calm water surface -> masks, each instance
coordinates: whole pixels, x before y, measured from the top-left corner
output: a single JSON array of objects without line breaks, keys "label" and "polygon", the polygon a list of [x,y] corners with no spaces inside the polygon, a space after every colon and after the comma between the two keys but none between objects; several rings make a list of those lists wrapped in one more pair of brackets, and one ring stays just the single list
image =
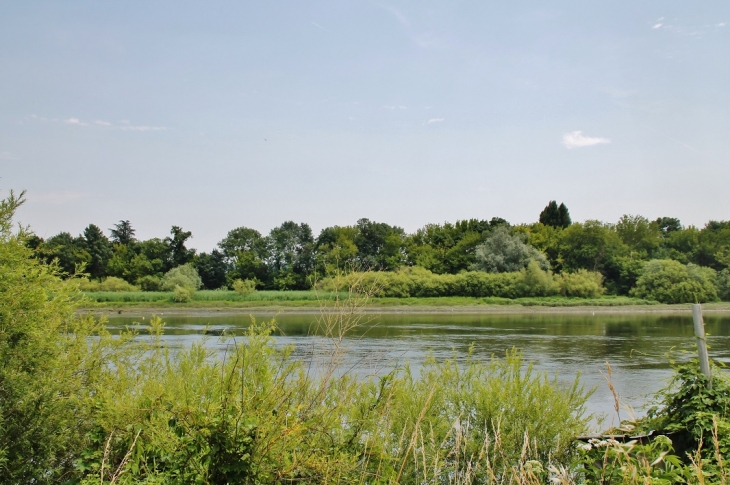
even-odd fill
[{"label": "calm water surface", "polygon": [[[539,369],[567,381],[579,376],[586,388],[597,388],[589,402],[589,411],[605,416],[603,424],[594,423],[594,428],[617,423],[612,396],[604,377],[607,361],[613,369],[613,382],[622,400],[640,416],[653,393],[665,386],[670,376],[669,357],[680,360],[692,357],[694,350],[693,324],[689,310],[686,316],[670,315],[510,315],[462,314],[382,315],[358,329],[345,339],[346,355],[342,366],[364,376],[383,373],[407,363],[417,370],[427,357],[464,359],[472,345],[475,357],[482,359],[504,355],[507,349],[516,348]],[[250,316],[163,316],[166,323],[166,340],[174,347],[186,346],[195,341],[205,341],[206,345],[224,351],[227,344],[216,337],[204,336],[205,328],[240,332],[250,324]],[[316,330],[315,315],[281,315],[276,319],[281,332],[276,338],[277,345],[294,344],[296,358],[304,360],[316,369],[317,361],[327,355],[329,344]],[[711,358],[730,364],[730,315],[706,314],[705,322]],[[110,327],[117,328],[144,322],[141,318],[115,317],[109,320]],[[621,410],[623,420],[628,412]]]}]

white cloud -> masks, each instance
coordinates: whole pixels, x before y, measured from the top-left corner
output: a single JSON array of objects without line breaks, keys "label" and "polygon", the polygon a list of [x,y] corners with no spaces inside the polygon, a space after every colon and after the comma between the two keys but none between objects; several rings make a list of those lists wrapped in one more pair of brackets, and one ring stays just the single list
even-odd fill
[{"label": "white cloud", "polygon": [[726,23],[725,22],[721,22],[717,24],[717,27],[721,27],[721,28],[726,26]]},{"label": "white cloud", "polygon": [[563,135],[563,140],[562,142],[565,147],[569,149],[580,147],[590,146],[600,144],[605,144],[610,143],[610,139],[599,137],[588,137],[583,135],[581,131],[573,131]]},{"label": "white cloud", "polygon": [[168,129],[163,126],[123,126],[118,129],[125,131],[140,131],[144,132],[149,131],[163,131]]},{"label": "white cloud", "polygon": [[664,25],[661,23],[655,23],[657,24],[653,25],[652,29],[658,29],[662,27]]},{"label": "white cloud", "polygon": [[424,125],[428,125],[445,121],[445,119],[443,118],[430,118],[432,119],[428,119],[424,124]]},{"label": "white cloud", "polygon": [[76,125],[81,126],[88,126],[88,124],[81,121],[77,118],[71,117],[73,118],[71,118],[64,120],[64,123]]},{"label": "white cloud", "polygon": [[103,126],[111,126],[111,123],[106,121],[98,120],[97,121],[96,119],[95,124]]}]

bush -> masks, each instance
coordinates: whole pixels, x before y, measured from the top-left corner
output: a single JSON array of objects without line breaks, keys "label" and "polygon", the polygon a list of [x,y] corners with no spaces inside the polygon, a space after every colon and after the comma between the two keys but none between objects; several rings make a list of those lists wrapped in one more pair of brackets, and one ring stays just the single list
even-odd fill
[{"label": "bush", "polygon": [[202,281],[196,269],[190,264],[186,264],[174,268],[167,272],[163,277],[161,281],[161,289],[165,291],[175,291],[176,287],[186,288],[192,294],[201,287]]},{"label": "bush", "polygon": [[463,272],[455,275],[445,274],[435,274],[421,267],[405,267],[393,272],[352,272],[339,280],[332,278],[325,278],[316,285],[319,290],[334,291],[337,287],[348,287],[357,281],[359,286],[366,288],[374,288],[374,296],[403,298],[410,297],[439,297],[456,296],[512,298],[550,296],[560,293],[566,296],[589,297],[596,297],[604,294],[601,274],[581,270],[572,275],[557,276],[548,271],[543,270],[538,262],[532,261],[522,271],[505,273],[488,273],[480,271]]},{"label": "bush", "polygon": [[254,293],[256,290],[256,281],[249,279],[244,280],[240,279],[235,279],[232,285],[233,289],[237,294],[245,296]]},{"label": "bush", "polygon": [[717,290],[713,282],[716,276],[715,271],[709,268],[700,267],[692,264],[685,265],[673,260],[651,260],[645,264],[636,286],[631,292],[632,296],[654,300],[664,303],[700,303],[718,300]]},{"label": "bush", "polygon": [[571,297],[594,298],[602,295],[606,292],[603,283],[603,276],[598,272],[591,272],[584,269],[581,269],[573,273],[564,273],[556,276],[556,281],[561,295]]},{"label": "bush", "polygon": [[186,303],[192,300],[195,291],[191,289],[193,288],[176,285],[173,290],[172,300],[177,303]]},{"label": "bush", "polygon": [[101,282],[93,280],[83,279],[79,284],[79,289],[86,292],[97,292],[101,291],[108,292],[139,291],[139,288],[118,277],[111,276],[106,278]]},{"label": "bush", "polygon": [[543,270],[538,262],[533,260],[528,264],[527,268],[520,271],[520,276],[523,296],[548,296],[558,294],[558,286],[555,282],[551,272]]},{"label": "bush", "polygon": [[137,285],[140,287],[142,291],[161,291],[162,287],[161,280],[158,276],[147,275],[146,276],[140,277],[137,281]]}]

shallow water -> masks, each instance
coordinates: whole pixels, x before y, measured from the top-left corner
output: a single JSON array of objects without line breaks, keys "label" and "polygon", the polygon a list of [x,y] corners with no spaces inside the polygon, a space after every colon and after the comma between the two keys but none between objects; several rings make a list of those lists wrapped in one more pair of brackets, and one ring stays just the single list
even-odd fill
[{"label": "shallow water", "polygon": [[[437,359],[465,358],[471,346],[476,357],[482,359],[504,355],[506,350],[516,348],[539,370],[569,381],[580,375],[581,384],[596,390],[588,402],[589,411],[605,418],[593,421],[595,429],[618,423],[612,395],[604,377],[607,361],[612,368],[614,385],[623,403],[631,407],[637,416],[641,416],[652,395],[666,385],[671,375],[669,359],[682,360],[695,356],[692,318],[689,310],[686,316],[642,314],[626,315],[571,315],[417,314],[377,316],[347,336],[344,341],[346,352],[342,366],[364,376],[383,373],[408,362],[416,371],[430,353]],[[250,316],[224,315],[220,316],[162,316],[166,323],[166,341],[173,347],[187,346],[193,341],[204,340],[207,346],[224,351],[227,344],[216,337],[204,337],[204,329],[241,333],[250,323]],[[330,342],[316,330],[315,315],[280,315],[276,322],[282,333],[276,336],[277,345],[295,345],[294,356],[307,362],[315,368],[328,352]],[[730,364],[730,315],[707,314],[705,322],[711,358]],[[140,318],[114,317],[108,320],[112,329],[147,321]],[[629,410],[621,409],[621,419],[628,417]]]}]

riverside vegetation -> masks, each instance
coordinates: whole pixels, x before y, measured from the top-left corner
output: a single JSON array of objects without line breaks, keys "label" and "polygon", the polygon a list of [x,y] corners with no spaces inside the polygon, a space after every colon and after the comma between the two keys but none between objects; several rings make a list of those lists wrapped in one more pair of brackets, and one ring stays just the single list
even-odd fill
[{"label": "riverside vegetation", "polygon": [[[212,252],[199,254],[186,246],[193,234],[173,225],[169,237],[137,240],[130,221],[119,221],[107,235],[97,226],[91,223],[78,238],[64,232],[45,240],[31,234],[25,241],[37,259],[46,263],[56,262],[66,278],[85,273],[89,279],[81,285],[93,300],[109,301],[108,291],[126,292],[116,300],[144,302],[154,297],[139,292],[167,291],[163,300],[181,302],[207,300],[240,301],[255,291],[291,291],[322,290],[332,287],[326,278],[344,268],[368,271],[379,283],[381,297],[552,298],[556,303],[566,298],[622,297],[610,303],[654,301],[664,303],[685,303],[730,301],[730,221],[709,221],[703,228],[683,227],[677,218],[663,217],[650,222],[646,217],[626,215],[614,224],[592,220],[572,224],[567,206],[551,201],[534,224],[512,225],[497,216],[489,220],[473,219],[441,224],[429,224],[410,235],[395,226],[363,219],[351,226],[324,228],[316,238],[306,223],[285,222],[265,236],[250,227],[233,228]],[[194,293],[198,290],[230,290],[225,299],[222,294],[197,299]]]},{"label": "riverside vegetation", "polygon": [[158,319],[113,336],[100,320],[74,312],[83,298],[76,279],[61,279],[59,263],[42,264],[26,245],[30,234],[22,228],[14,232],[11,218],[23,199],[12,194],[0,203],[0,409],[0,483],[120,484],[125,483],[220,484],[233,483],[452,484],[625,483],[727,483],[730,448],[729,398],[730,386],[724,373],[716,368],[711,390],[693,363],[677,367],[677,386],[668,389],[645,421],[622,424],[636,430],[660,428],[680,434],[676,444],[666,437],[645,445],[600,439],[576,447],[571,437],[585,432],[588,419],[583,410],[587,394],[577,380],[569,385],[533,371],[516,350],[484,362],[472,354],[465,362],[429,360],[417,377],[407,366],[383,375],[356,378],[340,366],[343,337],[357,329],[371,293],[356,279],[343,299],[336,290],[316,323],[328,334],[327,357],[314,370],[291,358],[292,349],[272,345],[275,323],[252,323],[245,335],[223,335],[226,350],[218,354],[197,343],[185,349],[169,349],[163,341],[164,323]]}]

